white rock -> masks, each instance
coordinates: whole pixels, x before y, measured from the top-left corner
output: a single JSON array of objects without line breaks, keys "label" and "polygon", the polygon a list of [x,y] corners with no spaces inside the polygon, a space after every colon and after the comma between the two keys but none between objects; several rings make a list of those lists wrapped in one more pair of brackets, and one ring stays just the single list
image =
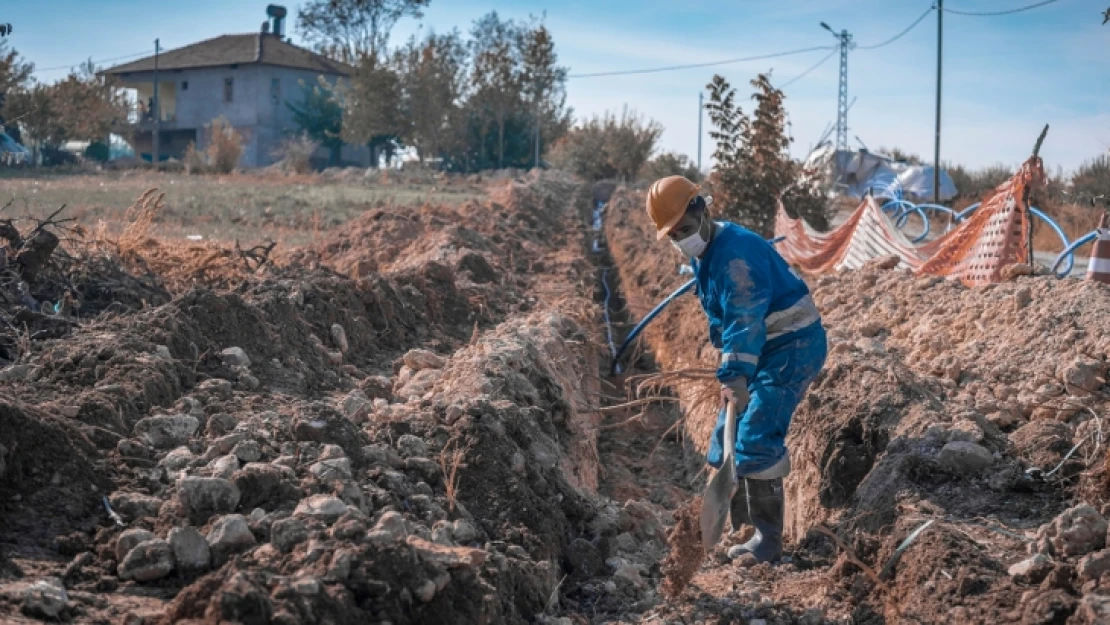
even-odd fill
[{"label": "white rock", "polygon": [[124,531],[117,537],[115,547],[115,553],[117,562],[122,562],[128,553],[138,545],[149,540],[156,538],[154,534],[144,529],[138,528],[131,528]]},{"label": "white rock", "polygon": [[315,518],[331,524],[347,511],[347,505],[337,498],[329,495],[317,494],[301,500],[294,511],[294,516]]},{"label": "white rock", "polygon": [[242,441],[235,445],[232,452],[239,460],[245,463],[258,461],[261,457],[261,447],[257,441],[248,439]]},{"label": "white rock", "polygon": [[216,566],[222,565],[232,554],[249,548],[255,545],[255,539],[249,528],[247,521],[241,514],[230,514],[220,518],[214,523],[206,538],[211,551],[213,562]]},{"label": "white rock", "polygon": [[177,565],[180,569],[190,571],[202,571],[208,568],[211,559],[210,548],[204,536],[191,526],[172,528],[166,537],[171,548]]},{"label": "white rock", "polygon": [[403,457],[427,457],[427,444],[420,438],[410,434],[399,436],[395,446]]},{"label": "white rock", "polygon": [[235,510],[240,499],[241,493],[235,485],[226,479],[195,477],[182,477],[177,483],[178,496],[195,523],[203,523],[213,514],[227,513]]},{"label": "white rock", "polygon": [[299,519],[291,517],[275,521],[271,527],[270,535],[273,546],[283,553],[287,553],[293,549],[296,545],[308,539],[308,533],[304,523]]},{"label": "white rock", "polygon": [[444,358],[430,351],[422,349],[413,349],[406,353],[402,358],[403,363],[415,371],[430,369],[442,369],[446,362]]},{"label": "white rock", "polygon": [[1038,554],[1011,565],[1008,569],[1008,574],[1012,577],[1023,576],[1027,576],[1039,569],[1043,569],[1046,567],[1051,567],[1051,560],[1046,556],[1042,554]]},{"label": "white rock", "polygon": [[26,588],[23,599],[23,610],[34,617],[50,619],[56,619],[65,607],[68,601],[68,596],[62,580],[56,577],[50,577],[38,581]]},{"label": "white rock", "polygon": [[249,367],[251,362],[247,354],[242,348],[236,347],[229,347],[221,351],[221,358],[224,365],[230,367]]},{"label": "white rock", "polygon": [[942,448],[938,457],[938,462],[950,471],[960,474],[972,474],[977,473],[991,466],[994,461],[993,455],[985,448],[969,441],[951,441]]},{"label": "white rock", "polygon": [[464,519],[459,519],[453,522],[452,531],[453,538],[460,543],[469,543],[477,539],[477,531],[472,523]]},{"label": "white rock", "polygon": [[151,446],[160,449],[168,449],[180,446],[186,443],[199,427],[199,421],[191,415],[178,414],[174,415],[160,415],[143,418],[136,423],[134,429],[136,436]]},{"label": "white rock", "polygon": [[213,477],[223,479],[230,479],[234,473],[238,470],[240,466],[239,459],[233,454],[228,454],[215,459],[208,465],[212,470]]},{"label": "white rock", "polygon": [[159,466],[165,467],[168,471],[177,472],[186,468],[195,460],[195,456],[188,447],[183,446],[172,450],[159,462]]},{"label": "white rock", "polygon": [[174,569],[174,558],[171,546],[164,540],[155,538],[141,543],[130,550],[118,567],[119,575],[121,579],[133,579],[140,582],[152,581],[165,577]]},{"label": "white rock", "polygon": [[349,458],[338,458],[336,459],[323,460],[313,464],[309,467],[309,471],[315,476],[322,481],[341,480],[346,480],[351,479],[352,475],[351,464]]}]

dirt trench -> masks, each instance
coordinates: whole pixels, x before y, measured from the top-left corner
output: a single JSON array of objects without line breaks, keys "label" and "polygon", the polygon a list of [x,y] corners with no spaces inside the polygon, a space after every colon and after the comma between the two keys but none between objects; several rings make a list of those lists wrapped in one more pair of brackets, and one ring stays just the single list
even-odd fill
[{"label": "dirt trench", "polygon": [[[810,284],[830,335],[831,352],[828,363],[795,414],[788,443],[794,469],[787,481],[787,557],[783,563],[739,570],[712,553],[680,599],[643,614],[656,622],[723,622],[759,618],[771,623],[965,623],[1097,623],[1110,619],[1110,581],[1094,563],[1107,557],[1107,449],[1099,432],[1110,401],[1106,386],[1109,290],[1103,285],[1036,277],[971,290],[936,278],[916,278],[882,258],[859,270],[812,278]],[[679,259],[668,246],[655,244],[639,193],[619,190],[608,205],[604,230],[632,318],[639,318],[690,277],[679,275]],[[708,347],[704,319],[694,296],[684,296],[667,309],[645,332],[642,353],[662,371],[715,368],[716,354]],[[705,383],[681,383],[670,389],[679,400],[687,462],[701,461],[716,415],[716,405],[704,402]],[[1067,528],[1074,528],[1092,540],[1075,545]]]},{"label": "dirt trench", "polygon": [[[230,289],[196,287],[148,311],[95,318],[65,339],[38,343],[24,361],[8,367],[0,416],[0,612],[5,618],[91,622],[305,623],[558,622],[579,615],[571,595],[597,580],[612,580],[605,561],[621,549],[638,552],[645,541],[658,553],[662,531],[654,510],[605,498],[598,446],[601,359],[594,266],[588,254],[589,188],[563,177],[543,174],[516,180],[492,189],[489,200],[451,209],[429,206],[407,211],[372,211],[319,245],[299,251]],[[630,568],[610,596],[647,587],[638,568]]]}]

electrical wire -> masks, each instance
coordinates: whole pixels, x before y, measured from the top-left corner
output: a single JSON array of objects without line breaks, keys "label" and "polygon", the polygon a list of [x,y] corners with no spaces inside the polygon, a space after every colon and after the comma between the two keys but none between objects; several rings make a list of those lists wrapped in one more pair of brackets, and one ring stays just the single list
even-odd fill
[{"label": "electrical wire", "polygon": [[838,50],[835,49],[815,64],[798,75],[781,85],[776,87],[777,89],[782,90],[791,85],[815,70],[837,54]]},{"label": "electrical wire", "polygon": [[743,57],[710,62],[640,69],[576,74],[567,75],[567,78],[586,78],[625,75],[653,73],[715,66],[743,62],[775,58],[823,50],[836,50],[836,46],[816,46],[814,47],[804,48],[775,53],[747,57]]},{"label": "electrical wire", "polygon": [[[155,50],[147,50],[149,51],[140,52],[107,59],[102,59],[93,61],[94,65],[133,58],[144,55],[153,54]],[[80,62],[64,65],[42,68],[35,68],[34,72],[40,72],[62,70],[67,70],[87,62],[86,60]]]},{"label": "electrical wire", "polygon": [[855,46],[861,50],[871,50],[881,48],[894,42],[907,34],[925,19],[931,12],[935,10],[935,5],[932,5],[905,29],[893,37],[881,43],[868,46]]},{"label": "electrical wire", "polygon": [[973,12],[963,11],[947,8],[943,9],[945,12],[964,16],[972,16],[979,17],[1008,15],[1022,12],[1057,2],[1059,0],[1044,0],[1044,1],[1022,7],[1003,11],[983,12]]}]

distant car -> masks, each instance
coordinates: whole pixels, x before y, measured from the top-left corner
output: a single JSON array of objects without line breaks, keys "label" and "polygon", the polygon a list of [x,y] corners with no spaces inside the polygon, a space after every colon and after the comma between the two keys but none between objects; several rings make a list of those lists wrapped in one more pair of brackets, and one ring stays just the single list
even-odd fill
[{"label": "distant car", "polygon": [[31,152],[17,142],[4,132],[0,132],[0,165],[15,165],[28,164],[31,159]]}]

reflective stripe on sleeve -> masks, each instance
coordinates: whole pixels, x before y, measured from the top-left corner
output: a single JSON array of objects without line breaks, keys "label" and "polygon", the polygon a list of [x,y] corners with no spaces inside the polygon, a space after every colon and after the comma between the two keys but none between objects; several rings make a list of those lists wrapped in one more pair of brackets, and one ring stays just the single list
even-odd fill
[{"label": "reflective stripe on sleeve", "polygon": [[754,365],[758,365],[758,355],[743,353],[721,353],[721,364],[726,365],[733,362],[739,362]]}]

